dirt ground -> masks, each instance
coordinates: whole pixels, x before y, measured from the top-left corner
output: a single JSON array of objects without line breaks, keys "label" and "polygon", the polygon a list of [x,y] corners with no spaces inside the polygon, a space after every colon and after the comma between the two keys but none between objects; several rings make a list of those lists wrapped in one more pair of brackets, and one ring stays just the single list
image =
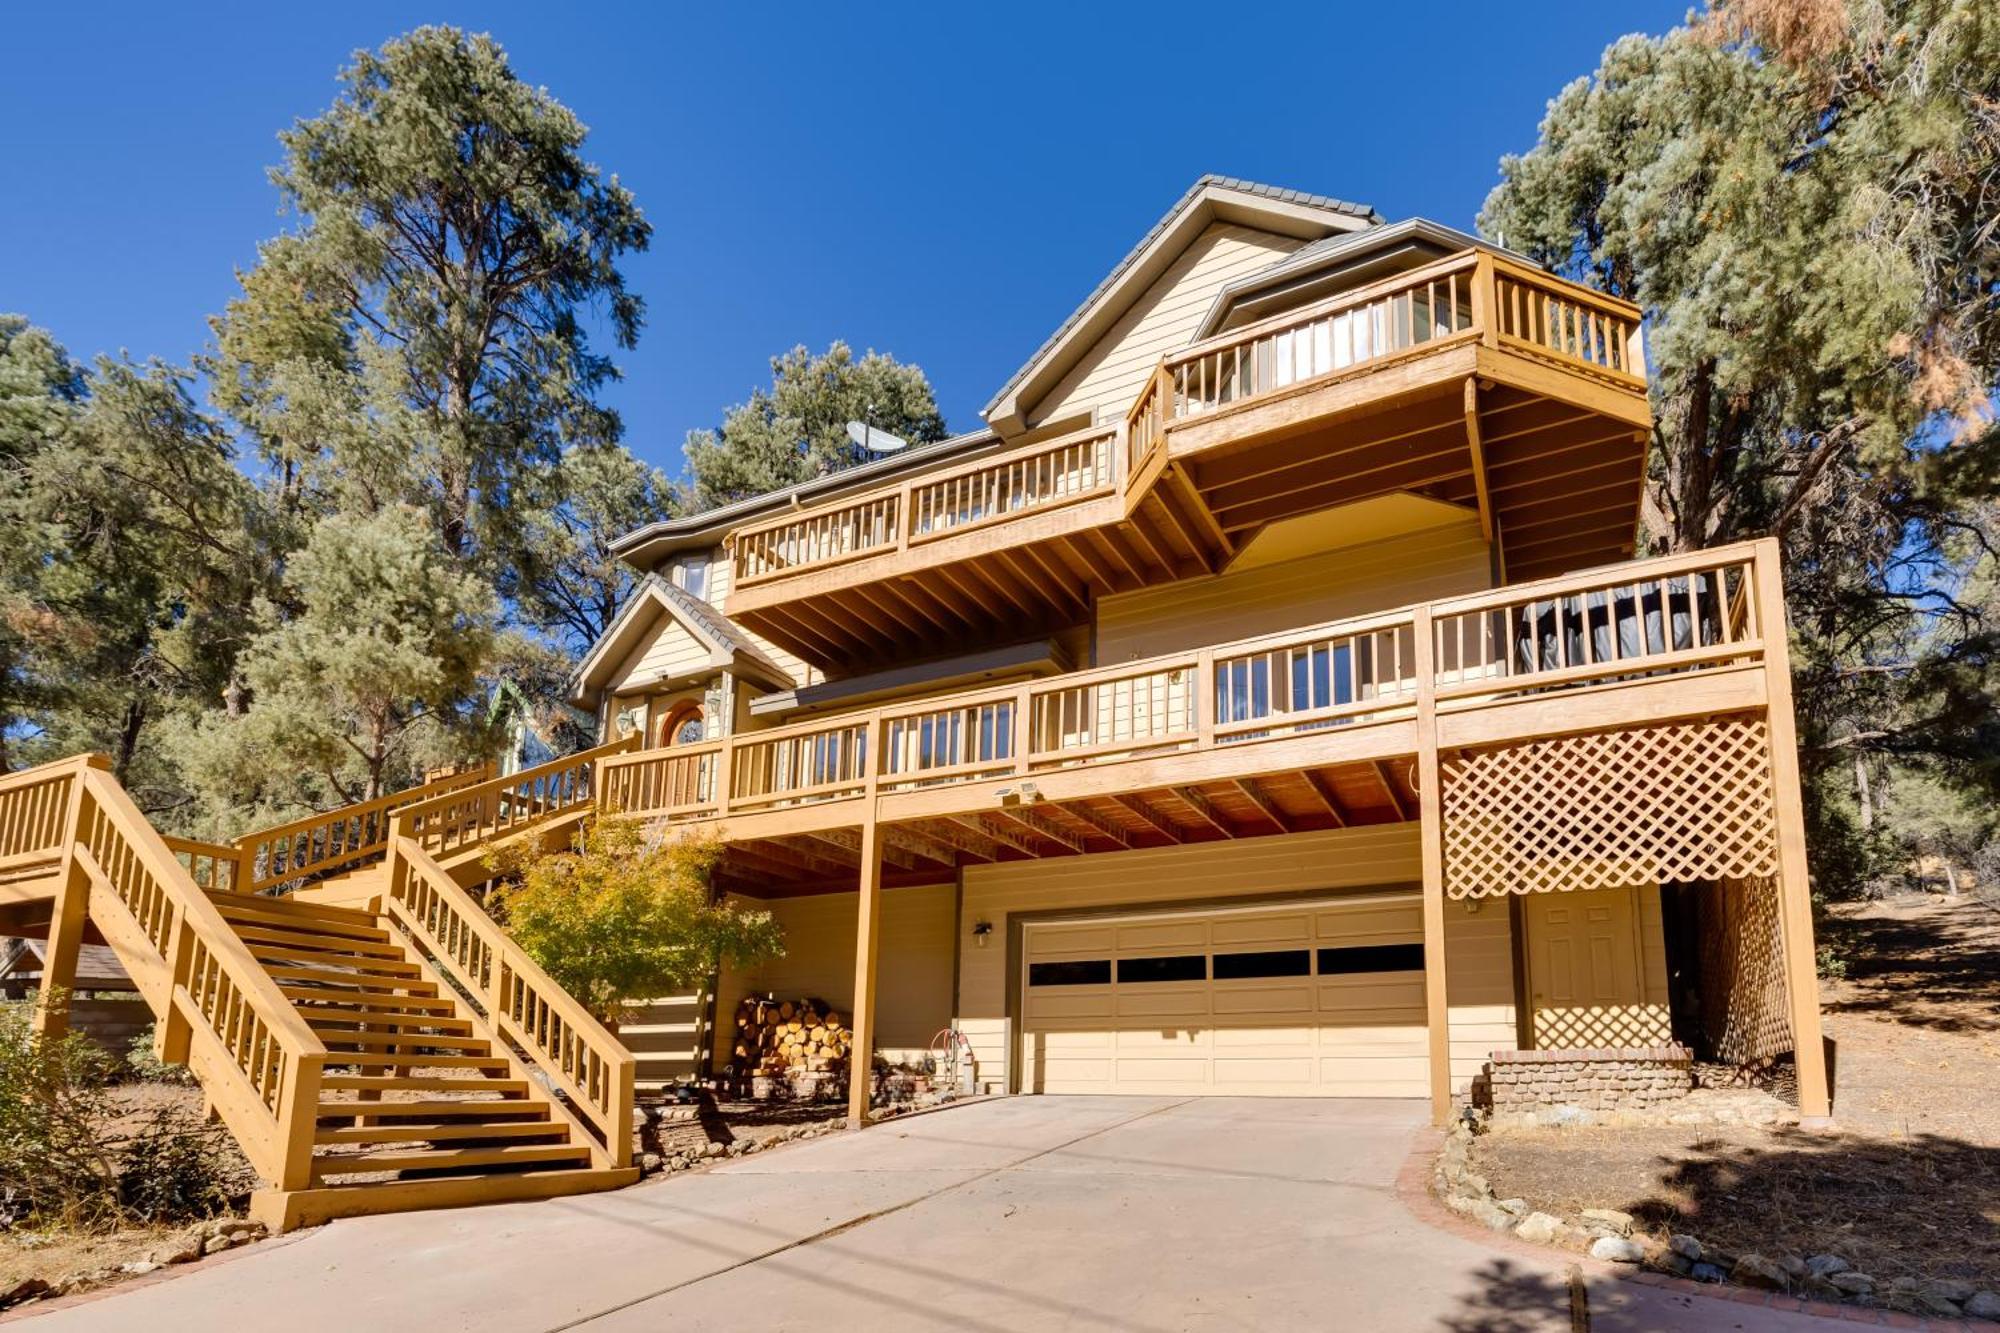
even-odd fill
[{"label": "dirt ground", "polygon": [[1970,898],[1946,901],[1915,897],[1837,908],[1822,935],[1847,960],[1846,976],[1821,987],[1827,1030],[1838,1044],[1833,1134],[1734,1127],[1527,1129],[1492,1133],[1477,1140],[1473,1160],[1500,1197],[1523,1197],[1539,1209],[1572,1215],[1589,1206],[1628,1211],[1655,1236],[1683,1229],[1724,1250],[1805,1255],[1832,1251],[1882,1281],[1900,1276],[1957,1278],[2000,1287],[2000,977],[2000,914]]}]

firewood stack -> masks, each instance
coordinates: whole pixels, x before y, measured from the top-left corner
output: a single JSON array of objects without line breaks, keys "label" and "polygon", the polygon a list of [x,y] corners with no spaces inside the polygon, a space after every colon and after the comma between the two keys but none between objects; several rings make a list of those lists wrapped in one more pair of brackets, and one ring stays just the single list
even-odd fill
[{"label": "firewood stack", "polygon": [[838,1074],[846,1071],[853,1037],[841,1014],[816,998],[794,1001],[750,996],[740,1001],[735,1021],[734,1063],[741,1073],[783,1079],[799,1074]]}]

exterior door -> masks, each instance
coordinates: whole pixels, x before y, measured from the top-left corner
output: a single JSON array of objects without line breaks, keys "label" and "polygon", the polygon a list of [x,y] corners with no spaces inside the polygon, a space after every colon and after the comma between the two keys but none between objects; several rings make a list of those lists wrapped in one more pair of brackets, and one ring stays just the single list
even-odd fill
[{"label": "exterior door", "polygon": [[1579,893],[1536,893],[1525,897],[1534,1045],[1539,1049],[1618,1047],[1649,1044],[1656,1034],[1657,1019],[1645,1002],[1634,894],[1629,888]]}]

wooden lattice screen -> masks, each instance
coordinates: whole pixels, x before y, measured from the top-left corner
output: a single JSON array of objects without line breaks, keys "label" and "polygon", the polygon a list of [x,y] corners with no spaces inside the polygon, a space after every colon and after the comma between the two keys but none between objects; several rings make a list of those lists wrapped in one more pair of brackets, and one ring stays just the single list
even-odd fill
[{"label": "wooden lattice screen", "polygon": [[1739,1065],[1755,1063],[1794,1049],[1785,977],[1778,891],[1774,879],[1759,878],[1706,883],[1681,890],[1696,916],[1698,1019],[1711,1058]]},{"label": "wooden lattice screen", "polygon": [[1775,875],[1777,846],[1766,724],[1761,716],[1740,716],[1542,739],[1477,751],[1449,759],[1441,765],[1445,886],[1452,899]]}]

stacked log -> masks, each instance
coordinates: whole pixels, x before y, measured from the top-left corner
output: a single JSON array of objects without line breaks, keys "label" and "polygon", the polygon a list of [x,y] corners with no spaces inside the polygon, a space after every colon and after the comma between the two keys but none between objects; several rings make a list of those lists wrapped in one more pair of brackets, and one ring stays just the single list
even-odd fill
[{"label": "stacked log", "polygon": [[819,999],[788,1000],[751,996],[740,1001],[735,1019],[734,1064],[740,1074],[784,1079],[797,1074],[840,1074],[846,1071],[853,1036],[841,1014]]}]

